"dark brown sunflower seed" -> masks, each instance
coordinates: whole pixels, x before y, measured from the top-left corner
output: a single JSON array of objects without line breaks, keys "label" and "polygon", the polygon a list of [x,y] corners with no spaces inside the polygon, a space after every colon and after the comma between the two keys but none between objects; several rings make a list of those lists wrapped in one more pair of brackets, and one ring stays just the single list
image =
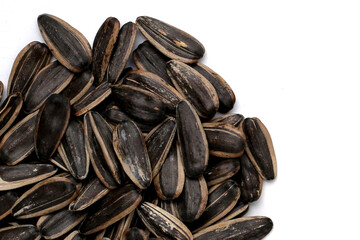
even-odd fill
[{"label": "dark brown sunflower seed", "polygon": [[160,97],[163,101],[168,111],[173,114],[175,113],[176,106],[183,97],[178,91],[158,76],[150,72],[142,70],[136,70],[128,73],[122,84],[130,85],[144,89],[154,93]]},{"label": "dark brown sunflower seed", "polygon": [[219,112],[225,113],[229,111],[233,108],[234,105],[236,100],[235,95],[232,90],[231,88],[223,78],[211,69],[205,65],[201,63],[195,63],[192,67],[208,80],[213,86],[215,88],[217,95],[219,99]]},{"label": "dark brown sunflower seed", "polygon": [[113,130],[111,128],[101,116],[100,114],[96,112],[91,111],[86,114],[84,118],[85,126],[85,134],[87,147],[93,167],[97,175],[104,185],[109,188],[113,188],[117,186],[114,181],[119,184],[121,183],[121,165],[117,157],[113,147],[113,138],[112,134]]},{"label": "dark brown sunflower seed", "polygon": [[239,127],[241,122],[244,120],[244,116],[240,114],[234,113],[229,113],[221,116],[210,121],[212,122],[216,122],[225,124],[229,124],[237,128],[238,127]]},{"label": "dark brown sunflower seed", "polygon": [[198,220],[191,226],[196,230],[193,232],[197,232],[211,225],[219,220],[230,212],[234,208],[240,197],[240,190],[237,183],[233,180],[229,180],[221,184],[215,186],[209,190],[208,202],[205,210]]},{"label": "dark brown sunflower seed", "polygon": [[245,147],[245,139],[243,136],[242,132],[238,129],[230,125],[221,123],[204,123],[203,126],[207,139],[209,146],[209,153],[214,156],[218,157],[227,158],[235,158],[240,157],[244,153]]},{"label": "dark brown sunflower seed", "polygon": [[158,204],[155,204],[164,210],[178,218],[179,218],[178,215],[176,203],[175,201],[166,201],[159,199],[158,200]]},{"label": "dark brown sunflower seed", "polygon": [[106,80],[110,83],[115,83],[119,78],[129,58],[135,41],[136,35],[136,24],[132,23],[133,22],[129,22],[121,27],[120,31],[109,62],[106,75]]},{"label": "dark brown sunflower seed", "polygon": [[81,211],[87,208],[93,204],[97,201],[102,198],[108,194],[110,190],[103,185],[97,177],[93,177],[87,184],[82,187],[77,197],[69,206],[69,210],[74,211]]},{"label": "dark brown sunflower seed", "polygon": [[199,118],[194,109],[185,99],[178,104],[176,112],[177,129],[178,139],[180,146],[181,152],[181,156],[183,160],[185,172],[189,177],[195,177],[203,174],[206,169],[208,163],[209,153],[208,144],[205,133]]},{"label": "dark brown sunflower seed", "polygon": [[86,178],[89,170],[90,161],[85,142],[84,129],[82,122],[75,120],[71,120],[62,139],[61,143],[58,149],[60,155],[67,168],[70,172],[74,178],[81,180]]},{"label": "dark brown sunflower seed", "polygon": [[189,229],[178,219],[174,216],[157,206],[151,203],[145,202],[140,205],[140,206],[137,210],[138,214],[145,225],[153,234],[160,238],[172,239],[187,240],[192,240],[193,237]]},{"label": "dark brown sunflower seed", "polygon": [[177,28],[161,21],[150,17],[142,16],[138,17],[136,21],[141,32],[147,40],[161,52],[168,57],[172,59],[176,59],[183,62],[190,63],[196,62],[199,59],[204,55],[205,50],[202,44],[196,39],[192,36]]},{"label": "dark brown sunflower seed", "polygon": [[134,227],[130,228],[125,231],[125,239],[128,240],[148,240],[148,236],[144,230]]},{"label": "dark brown sunflower seed", "polygon": [[58,170],[51,164],[19,164],[15,166],[0,166],[0,191],[14,189],[18,188],[38,182],[55,174]]},{"label": "dark brown sunflower seed", "polygon": [[161,199],[166,200],[176,199],[180,195],[183,190],[185,180],[185,176],[183,164],[181,157],[179,146],[176,140],[174,140],[167,156],[166,157],[161,169],[159,173],[154,180],[154,184],[157,194]]},{"label": "dark brown sunflower seed", "polygon": [[67,172],[69,171],[66,166],[59,153],[58,152],[57,150],[50,159],[51,164],[52,163],[59,168]]},{"label": "dark brown sunflower seed", "polygon": [[7,97],[1,105],[0,110],[0,136],[2,136],[12,125],[15,121],[22,107],[23,103],[22,97],[20,93],[15,93]]},{"label": "dark brown sunflower seed", "polygon": [[133,58],[134,62],[138,69],[148,71],[153,73],[157,75],[167,82],[169,85],[173,86],[172,82],[166,71],[166,62],[170,60],[167,57],[163,55],[147,41],[145,41],[136,48],[133,53]]},{"label": "dark brown sunflower seed", "polygon": [[155,94],[151,92],[137,87],[125,85],[119,85],[112,88],[115,97],[120,108],[127,114],[131,117],[142,123],[147,124],[153,124],[161,122],[165,117],[165,105],[160,97]]},{"label": "dark brown sunflower seed", "polygon": [[113,136],[113,146],[118,157],[124,170],[127,175],[135,185],[141,189],[145,189],[151,184],[152,178],[152,173],[150,160],[142,134],[139,128],[131,121],[124,120],[119,123],[114,131]]},{"label": "dark brown sunflower seed", "polygon": [[47,99],[42,107],[39,112],[34,133],[35,151],[39,159],[43,161],[49,160],[54,153],[58,147],[63,136],[67,128],[69,122],[70,116],[70,104],[69,99],[59,94],[53,94]]},{"label": "dark brown sunflower seed", "polygon": [[81,99],[88,91],[91,88],[94,81],[94,77],[91,72],[91,71],[88,70],[76,75],[75,76],[67,86],[61,93],[64,96],[69,98],[70,102],[71,106],[72,105]]},{"label": "dark brown sunflower seed", "polygon": [[11,191],[6,191],[8,192],[2,193],[0,195],[0,221],[10,214],[11,212],[11,210],[16,201],[17,201],[18,197],[16,193]]},{"label": "dark brown sunflower seed", "polygon": [[101,26],[96,35],[93,44],[93,59],[92,70],[97,83],[101,83],[105,77],[106,70],[107,70],[111,55],[117,39],[120,28],[120,23],[118,19],[114,17],[108,17],[105,21]]},{"label": "dark brown sunflower seed", "polygon": [[87,213],[81,212],[73,212],[65,209],[55,213],[41,217],[38,222],[37,226],[39,227],[41,235],[46,239],[55,239],[60,237],[72,230],[76,226],[85,218]]},{"label": "dark brown sunflower seed", "polygon": [[270,218],[264,217],[249,217],[247,218],[240,218],[218,223],[207,228],[199,232],[194,235],[194,240],[216,240],[220,239],[235,240],[245,240],[250,239],[255,240],[259,240],[266,236],[272,229],[273,223]]},{"label": "dark brown sunflower seed", "polygon": [[80,231],[74,231],[72,232],[63,239],[66,240],[85,240],[85,237],[81,236],[79,232]]},{"label": "dark brown sunflower seed", "polygon": [[209,167],[208,168],[205,173],[204,176],[207,182],[207,186],[212,186],[220,183],[230,178],[236,174],[240,169],[240,163],[239,159],[227,159],[219,162]]},{"label": "dark brown sunflower seed", "polygon": [[176,89],[193,105],[197,112],[200,117],[205,119],[209,119],[213,117],[217,111],[219,107],[219,100],[215,89],[207,79],[198,72],[189,66],[181,62],[174,60],[172,60],[167,63],[167,71]]},{"label": "dark brown sunflower seed", "polygon": [[73,109],[75,113],[75,116],[80,116],[86,113],[98,105],[108,97],[111,93],[111,89],[109,83],[105,82],[104,82],[93,90],[89,92],[85,95],[73,105]]},{"label": "dark brown sunflower seed", "polygon": [[44,68],[36,75],[34,80],[26,93],[24,99],[24,111],[28,113],[32,112],[38,109],[46,100],[49,96],[53,94],[60,93],[70,82],[73,78],[74,74],[61,65],[58,61],[56,61],[51,63]]},{"label": "dark brown sunflower seed", "polygon": [[53,177],[48,179],[47,179],[40,182],[24,193],[16,202],[12,210],[12,215],[17,218],[21,219],[25,219],[45,215],[58,210],[68,205],[75,198],[77,194],[76,190],[76,186],[73,181],[63,177]]},{"label": "dark brown sunflower seed", "polygon": [[152,169],[152,174],[154,178],[159,172],[163,164],[168,153],[174,138],[176,131],[176,123],[175,118],[169,117],[156,127],[146,136],[145,140]]},{"label": "dark brown sunflower seed", "polygon": [[130,184],[121,187],[108,193],[104,198],[100,200],[98,204],[95,212],[87,217],[80,227],[80,232],[86,235],[88,235],[102,230],[116,222],[130,213],[139,205],[142,199],[141,195],[139,191],[134,185]]},{"label": "dark brown sunflower seed", "polygon": [[235,206],[225,217],[221,219],[221,222],[227,221],[233,219],[237,217],[241,217],[245,214],[246,214],[249,208],[249,205],[244,203],[239,200]]},{"label": "dark brown sunflower seed", "polygon": [[38,111],[27,116],[22,120],[15,125],[10,129],[7,132],[3,137],[0,143],[0,158],[2,162],[8,165],[14,165],[18,163],[24,159],[31,154],[34,149],[34,133]]},{"label": "dark brown sunflower seed", "polygon": [[40,240],[41,238],[40,232],[36,229],[36,227],[32,225],[15,225],[17,226],[13,226],[2,228],[0,230],[0,240],[11,240],[9,239],[18,240]]},{"label": "dark brown sunflower seed", "polygon": [[77,30],[61,19],[56,17],[49,14],[42,14],[37,19],[40,31],[45,41],[49,47],[52,53],[59,62],[63,65],[70,70],[74,72],[80,72],[84,70],[88,67],[92,60],[92,55],[91,48],[89,43],[83,35]]},{"label": "dark brown sunflower seed", "polygon": [[271,137],[267,129],[263,123],[257,118],[246,118],[242,125],[242,129],[245,134],[247,141],[246,152],[249,158],[259,173],[264,179],[269,180],[276,178],[277,172],[277,166],[275,153]]},{"label": "dark brown sunflower seed", "polygon": [[23,96],[32,82],[36,74],[44,67],[50,62],[51,56],[50,50],[48,48],[45,44],[35,41],[33,41],[23,48],[17,56],[14,62],[10,75],[8,83],[8,96],[18,92]]}]

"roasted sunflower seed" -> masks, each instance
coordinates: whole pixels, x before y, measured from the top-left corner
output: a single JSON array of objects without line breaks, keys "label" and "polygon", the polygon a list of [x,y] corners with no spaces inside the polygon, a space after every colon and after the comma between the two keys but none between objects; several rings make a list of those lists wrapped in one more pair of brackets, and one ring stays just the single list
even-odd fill
[{"label": "roasted sunflower seed", "polygon": [[69,171],[66,166],[59,153],[58,152],[57,150],[50,159],[51,164],[52,163],[59,168],[67,172]]},{"label": "roasted sunflower seed", "polygon": [[76,75],[61,93],[64,96],[69,98],[70,102],[71,106],[72,105],[81,99],[88,91],[91,88],[94,81],[94,77],[91,72],[91,71],[88,70]]},{"label": "roasted sunflower seed", "polygon": [[240,114],[234,113],[229,113],[221,116],[210,121],[213,122],[217,122],[227,124],[229,124],[235,127],[239,127],[241,122],[244,120],[244,116]]},{"label": "roasted sunflower seed", "polygon": [[81,236],[79,232],[80,231],[74,231],[72,232],[63,239],[66,240],[85,240],[85,237]]},{"label": "roasted sunflower seed", "polygon": [[12,125],[15,121],[22,107],[23,103],[22,97],[20,93],[15,93],[13,94],[8,96],[1,105],[0,108],[0,136],[2,136]]},{"label": "roasted sunflower seed", "polygon": [[237,217],[241,217],[245,214],[246,214],[249,208],[249,205],[244,203],[239,199],[237,203],[233,209],[223,218],[218,222],[222,222],[227,221],[233,219]]},{"label": "roasted sunflower seed", "polygon": [[40,240],[41,238],[40,232],[37,230],[35,226],[31,225],[15,225],[17,226],[13,226],[2,228],[0,228],[0,240],[7,240],[11,239],[22,240]]},{"label": "roasted sunflower seed", "polygon": [[240,160],[238,159],[227,159],[219,162],[210,166],[209,166],[204,175],[208,186],[212,186],[216,184],[218,184],[230,178],[236,174],[240,169]]},{"label": "roasted sunflower seed", "polygon": [[126,230],[125,233],[126,240],[148,240],[148,236],[145,232],[144,230],[134,227],[133,227]]},{"label": "roasted sunflower seed", "polygon": [[[11,210],[16,201],[17,201],[18,197],[16,193],[11,191],[8,191],[4,193],[0,193],[0,221],[10,214],[11,212]],[[1,172],[0,174],[1,176]]]}]

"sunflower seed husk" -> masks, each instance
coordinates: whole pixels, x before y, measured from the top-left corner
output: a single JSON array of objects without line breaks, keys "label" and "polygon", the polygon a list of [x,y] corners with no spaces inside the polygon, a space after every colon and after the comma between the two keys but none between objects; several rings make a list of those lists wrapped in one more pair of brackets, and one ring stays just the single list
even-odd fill
[{"label": "sunflower seed husk", "polygon": [[77,197],[69,206],[69,210],[74,211],[81,211],[87,208],[93,204],[97,201],[102,198],[108,194],[110,190],[104,186],[101,182],[97,177],[93,177],[87,184],[82,187]]},{"label": "sunflower seed husk", "polygon": [[80,232],[86,235],[88,235],[102,230],[116,222],[130,213],[141,203],[142,198],[139,190],[133,184],[128,184],[110,192],[102,199],[98,203],[97,207],[94,213],[88,216],[80,226]]},{"label": "sunflower seed husk", "polygon": [[76,190],[76,186],[73,181],[63,177],[54,177],[47,179],[40,182],[27,191],[17,200],[12,209],[12,215],[17,218],[24,219],[36,217],[40,216],[45,215],[58,210],[66,206],[75,198],[77,194]]},{"label": "sunflower seed husk", "polygon": [[10,75],[7,90],[8,96],[18,92],[22,95],[25,94],[28,88],[32,82],[36,74],[44,67],[50,62],[51,56],[50,51],[46,45],[37,41],[33,41],[23,48],[17,56],[14,62]]},{"label": "sunflower seed husk", "polygon": [[138,214],[145,225],[153,234],[160,238],[164,238],[184,240],[192,240],[193,237],[189,229],[177,218],[166,211],[155,205],[151,203],[145,202],[140,205],[140,206],[137,210]]},{"label": "sunflower seed husk", "polygon": [[113,236],[114,236],[113,238],[117,240],[125,240],[125,233],[124,235],[125,230],[129,228],[134,218],[135,212],[135,210],[123,218],[117,223],[114,224],[115,230]]},{"label": "sunflower seed husk", "polygon": [[174,60],[172,60],[167,63],[167,71],[176,89],[193,105],[197,112],[200,117],[204,119],[209,119],[213,117],[217,111],[219,107],[219,100],[215,89],[207,79],[198,72],[191,67],[181,62]]},{"label": "sunflower seed husk", "polygon": [[106,73],[106,80],[110,83],[115,83],[119,78],[130,56],[133,46],[135,42],[137,28],[136,24],[132,23],[133,22],[129,22],[122,26],[119,32],[116,43],[113,49]]},{"label": "sunflower seed husk", "polygon": [[70,102],[71,106],[72,105],[81,99],[89,90],[91,88],[94,81],[94,77],[90,70],[88,70],[76,75],[75,76],[67,86],[61,93],[64,96],[69,98]]},{"label": "sunflower seed husk", "polygon": [[16,192],[8,191],[4,193],[0,193],[0,221],[10,214],[13,206],[17,200],[18,198],[18,194],[17,196]]},{"label": "sunflower seed husk", "polygon": [[211,226],[199,232],[194,235],[194,240],[216,240],[220,239],[235,240],[246,240],[248,239],[259,240],[266,236],[272,229],[273,223],[270,218],[264,217],[249,217],[245,218],[239,218],[219,223]]},{"label": "sunflower seed husk", "polygon": [[236,100],[235,95],[231,88],[223,78],[211,69],[205,65],[201,63],[196,63],[191,66],[208,80],[213,86],[215,88],[217,95],[219,99],[219,107],[218,111],[222,113],[226,113],[232,109],[234,105]]},{"label": "sunflower seed husk", "polygon": [[239,127],[241,123],[244,119],[244,116],[240,114],[234,113],[228,113],[216,118],[213,119],[209,122],[216,122],[225,124],[229,124],[237,128]]},{"label": "sunflower seed husk", "polygon": [[196,62],[199,59],[204,55],[205,50],[202,44],[196,39],[192,36],[177,28],[159,20],[146,16],[141,16],[136,19],[139,29],[146,39],[155,47],[161,52],[168,57],[172,59],[176,59],[183,62],[190,63]]},{"label": "sunflower seed husk", "polygon": [[18,188],[38,182],[55,174],[58,170],[51,164],[19,164],[14,166],[0,166],[0,191],[14,189]]},{"label": "sunflower seed husk", "polygon": [[249,208],[249,205],[242,202],[240,198],[237,203],[233,209],[223,218],[218,222],[222,222],[230,220],[239,217],[241,217],[246,214]]},{"label": "sunflower seed husk", "polygon": [[175,118],[169,117],[156,127],[146,136],[145,140],[152,169],[152,176],[155,177],[159,172],[163,164],[168,153],[174,138],[176,131],[176,123]]},{"label": "sunflower seed husk", "polygon": [[267,129],[263,123],[257,118],[246,118],[242,124],[241,128],[245,134],[247,141],[246,148],[246,152],[249,158],[263,179],[267,180],[271,180],[276,178],[277,172],[277,166],[275,153],[271,137]]},{"label": "sunflower seed husk", "polygon": [[20,93],[15,93],[13,94],[8,96],[1,105],[0,110],[0,137],[10,128],[15,121],[22,107],[23,103],[22,97]]},{"label": "sunflower seed husk", "polygon": [[75,113],[75,116],[80,116],[86,113],[91,110],[98,105],[108,97],[111,93],[111,89],[109,83],[105,82],[104,82],[93,90],[89,92],[85,95],[73,105],[73,109]]},{"label": "sunflower seed husk", "polygon": [[205,210],[198,220],[193,223],[192,227],[196,230],[192,232],[197,232],[207,227],[216,222],[226,215],[234,208],[240,197],[240,189],[235,181],[229,180],[221,184],[215,186],[209,190],[208,202]]},{"label": "sunflower seed husk", "polygon": [[117,39],[120,28],[120,23],[118,19],[114,17],[108,17],[104,22],[99,29],[95,37],[93,44],[93,56],[92,71],[97,83],[101,83],[105,76],[106,70],[107,70],[111,55]]},{"label": "sunflower seed husk", "polygon": [[51,164],[52,163],[59,168],[67,172],[69,172],[69,171],[66,166],[60,155],[58,151],[56,151],[50,159]]},{"label": "sunflower seed husk", "polygon": [[182,193],[185,180],[185,175],[184,171],[183,162],[181,158],[180,148],[175,139],[172,144],[168,154],[166,157],[161,169],[159,173],[154,180],[154,184],[157,194],[160,198],[164,200],[168,200],[175,199]]},{"label": "sunflower seed husk", "polygon": [[185,172],[189,177],[196,177],[204,173],[206,169],[208,163],[209,153],[208,144],[205,133],[199,118],[194,109],[187,100],[183,100],[178,104],[176,112],[177,130],[179,145],[180,143],[181,156],[183,160]]},{"label": "sunflower seed husk", "polygon": [[112,88],[113,93],[120,108],[128,115],[133,118],[137,121],[146,124],[155,124],[160,122],[165,119],[165,113],[166,107],[161,98],[157,95],[149,91],[137,87],[125,85],[120,85]]},{"label": "sunflower seed husk", "polygon": [[209,187],[220,183],[230,178],[236,174],[240,169],[240,163],[239,159],[227,159],[219,162],[209,167],[208,168],[205,173],[204,176],[206,180]]},{"label": "sunflower seed husk", "polygon": [[116,181],[117,184],[121,184],[121,165],[117,157],[113,147],[113,131],[100,114],[96,112],[91,111],[86,114],[84,118],[85,126],[85,134],[87,149],[90,155],[90,158],[94,169],[97,175],[104,185],[109,188],[113,188],[117,186],[113,181]]},{"label": "sunflower seed husk", "polygon": [[22,120],[15,125],[10,129],[7,132],[3,137],[0,143],[0,158],[2,162],[8,165],[15,165],[24,159],[32,153],[34,149],[34,133],[38,111],[27,116]]},{"label": "sunflower seed husk", "polygon": [[144,139],[140,130],[132,121],[124,120],[119,123],[114,131],[113,136],[113,146],[115,150],[117,156],[120,161],[122,166],[124,170],[127,175],[135,185],[141,189],[145,189],[151,184],[152,178],[152,174],[151,165]]},{"label": "sunflower seed husk", "polygon": [[57,61],[51,63],[44,68],[36,75],[34,80],[26,93],[24,99],[24,112],[30,113],[38,109],[46,100],[49,96],[53,94],[60,93],[70,82],[73,78],[74,74],[64,67]]},{"label": "sunflower seed husk", "polygon": [[45,41],[52,53],[59,62],[63,65],[70,70],[74,72],[81,72],[87,68],[92,60],[92,53],[91,48],[89,43],[84,36],[77,30],[71,26],[66,22],[59,18],[48,14],[43,14],[38,16],[38,19],[37,19],[40,31]]},{"label": "sunflower seed husk", "polygon": [[150,72],[142,70],[136,70],[128,73],[122,84],[124,84],[142,88],[151,92],[159,96],[163,101],[168,111],[173,114],[175,113],[176,106],[183,97],[176,89],[167,83],[162,79],[158,76]]},{"label": "sunflower seed husk", "polygon": [[228,124],[218,123],[204,123],[203,128],[205,132],[209,146],[209,153],[214,156],[225,158],[235,158],[239,157],[244,153],[246,140],[245,139],[242,132],[238,129]]},{"label": "sunflower seed husk", "polygon": [[41,238],[40,232],[37,230],[35,226],[31,225],[15,225],[17,226],[13,226],[2,228],[0,228],[0,240],[11,240],[9,239],[18,240],[40,240]]},{"label": "sunflower seed husk", "polygon": [[149,41],[145,41],[141,44],[134,50],[133,55],[133,59],[135,64],[138,69],[148,71],[153,73],[157,75],[164,80],[169,84],[173,86],[172,82],[166,71],[166,62],[170,60],[169,59],[158,51],[158,50],[151,45]]},{"label": "sunflower seed husk", "polygon": [[34,133],[34,145],[36,154],[40,160],[45,161],[49,160],[54,153],[58,147],[63,136],[67,128],[69,122],[70,116],[70,104],[69,99],[59,94],[53,94],[46,100],[44,104],[40,110],[37,118],[36,125]]},{"label": "sunflower seed husk", "polygon": [[86,178],[89,170],[90,161],[85,142],[84,129],[82,122],[75,120],[71,120],[69,123],[60,145],[58,151],[61,157],[67,168],[74,178],[81,180]]},{"label": "sunflower seed husk", "polygon": [[79,232],[79,230],[78,232],[77,230],[72,232],[68,235],[66,235],[68,236],[63,239],[65,240],[85,240],[85,237],[81,236]]}]

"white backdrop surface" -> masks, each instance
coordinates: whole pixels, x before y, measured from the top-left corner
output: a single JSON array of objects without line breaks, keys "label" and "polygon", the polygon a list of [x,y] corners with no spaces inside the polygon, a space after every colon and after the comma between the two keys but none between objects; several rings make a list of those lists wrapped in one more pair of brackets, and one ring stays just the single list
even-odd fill
[{"label": "white backdrop surface", "polygon": [[[147,1],[66,1],[10,1],[0,0],[0,79],[6,85],[14,59],[18,53],[25,45],[34,40],[43,41],[38,29],[36,19],[39,14],[50,13],[63,19],[83,33],[91,44],[99,27],[108,16],[117,17],[122,24],[135,20],[137,16],[146,15],[157,18],[180,28],[196,37],[205,46],[206,54],[201,61],[219,73],[232,87],[238,99],[232,112],[238,112],[249,117],[257,116],[264,122],[272,136],[278,160],[278,178],[274,181],[264,183],[262,196],[259,201],[252,204],[247,216],[256,215],[270,216],[274,223],[274,228],[266,240],[341,239],[360,239],[359,232],[360,199],[359,195],[360,147],[360,97],[359,93],[360,71],[360,1],[309,0],[297,1]],[[137,44],[144,39],[138,36]]]}]

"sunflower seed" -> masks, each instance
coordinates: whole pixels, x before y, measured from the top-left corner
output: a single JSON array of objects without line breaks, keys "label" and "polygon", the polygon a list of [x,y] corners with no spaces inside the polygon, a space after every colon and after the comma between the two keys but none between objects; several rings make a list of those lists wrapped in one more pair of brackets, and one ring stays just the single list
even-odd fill
[{"label": "sunflower seed", "polygon": [[200,117],[204,119],[209,119],[213,117],[217,111],[219,107],[219,100],[215,89],[207,79],[198,72],[189,66],[181,62],[174,60],[172,60],[167,63],[167,72],[171,79],[176,89],[193,105],[197,112]]},{"label": "sunflower seed", "polygon": [[58,170],[51,164],[19,164],[15,166],[0,166],[0,191],[14,189],[18,188],[38,182],[55,174]]},{"label": "sunflower seed", "polygon": [[51,56],[50,51],[46,45],[37,41],[33,41],[23,48],[17,56],[14,62],[10,75],[8,83],[8,96],[18,92],[23,96],[32,82],[36,74],[44,67],[50,62]]},{"label": "sunflower seed", "polygon": [[193,237],[189,229],[178,219],[174,216],[159,207],[158,207],[151,203],[143,202],[138,209],[137,207],[137,212],[143,222],[150,231],[155,235],[160,238],[164,238],[184,240],[192,240]]},{"label": "sunflower seed", "polygon": [[160,97],[151,92],[137,87],[125,85],[120,85],[112,88],[115,97],[120,108],[127,114],[131,117],[142,123],[147,124],[155,124],[161,122],[165,117],[165,105]]},{"label": "sunflower seed", "polygon": [[0,136],[2,136],[12,125],[15,121],[17,117],[18,116],[23,104],[23,101],[20,93],[15,93],[13,94],[8,96],[1,105],[0,110]]},{"label": "sunflower seed", "polygon": [[152,178],[151,164],[144,140],[141,132],[135,124],[131,121],[123,120],[117,126],[113,134],[113,145],[117,156],[120,161],[123,168],[125,172],[135,185],[141,189],[145,189],[151,184]]},{"label": "sunflower seed", "polygon": [[59,62],[63,65],[70,70],[74,72],[81,72],[88,67],[92,60],[92,54],[90,45],[84,36],[77,30],[71,26],[66,22],[59,18],[48,14],[42,14],[37,19],[40,31],[45,41],[49,47],[52,53]]},{"label": "sunflower seed", "polygon": [[97,207],[94,213],[88,216],[80,226],[80,232],[86,235],[88,235],[102,230],[116,222],[130,213],[139,205],[142,199],[140,192],[134,185],[130,184],[121,187],[108,193],[105,197],[98,202]]},{"label": "sunflower seed", "polygon": [[60,155],[67,168],[70,172],[74,178],[81,180],[86,178],[88,173],[90,164],[89,155],[86,148],[84,132],[84,128],[82,122],[75,120],[71,120],[69,123],[65,133],[62,139],[62,141],[58,149]]},{"label": "sunflower seed", "polygon": [[14,165],[18,163],[24,159],[31,154],[34,149],[34,132],[38,111],[27,116],[22,120],[15,125],[10,129],[7,132],[3,137],[0,143],[0,158],[2,162],[8,165]]},{"label": "sunflower seed", "polygon": [[176,59],[183,62],[190,63],[195,62],[199,59],[204,55],[205,50],[202,44],[196,39],[192,36],[177,28],[154,18],[149,17],[145,16],[141,16],[136,19],[139,29],[146,39],[161,52],[168,57],[172,59]]},{"label": "sunflower seed", "polygon": [[234,113],[229,113],[221,116],[210,121],[212,122],[216,122],[220,123],[229,124],[237,128],[238,127],[239,127],[241,122],[244,120],[244,116],[240,114]]},{"label": "sunflower seed", "polygon": [[72,105],[81,99],[88,91],[91,88],[94,81],[94,77],[91,72],[91,71],[88,70],[76,75],[75,76],[67,86],[61,93],[64,96],[69,98],[70,100],[70,104]]},{"label": "sunflower seed", "polygon": [[105,21],[101,26],[96,35],[93,44],[93,58],[92,71],[97,83],[101,83],[103,80],[110,60],[111,54],[115,45],[118,35],[120,28],[120,23],[118,19],[114,17],[108,17]]},{"label": "sunflower seed", "polygon": [[179,218],[177,210],[177,207],[175,201],[166,201],[159,199],[158,202],[158,204],[154,204],[158,206],[164,210],[178,218]]},{"label": "sunflower seed", "polygon": [[276,178],[277,172],[277,167],[276,158],[273,145],[270,134],[263,123],[257,118],[246,118],[242,125],[242,129],[246,136],[247,141],[246,152],[249,158],[259,173],[264,179],[269,180]]},{"label": "sunflower seed", "polygon": [[250,239],[257,240],[261,239],[267,235],[272,229],[273,223],[270,218],[264,217],[249,217],[247,218],[240,218],[219,223],[209,227],[199,232],[194,235],[194,240],[216,240],[220,239],[235,240],[245,240]]},{"label": "sunflower seed", "polygon": [[27,191],[17,200],[12,209],[12,215],[17,218],[24,219],[36,217],[40,216],[45,215],[58,210],[68,205],[77,195],[76,188],[75,184],[70,180],[66,178],[62,177],[54,177],[47,179],[40,182]]},{"label": "sunflower seed", "polygon": [[113,234],[113,239],[120,240],[125,240],[125,233],[124,235],[125,230],[129,228],[134,218],[135,210],[123,218],[117,223],[114,224],[115,230]]},{"label": "sunflower seed", "polygon": [[16,193],[11,191],[8,191],[4,193],[0,193],[0,221],[6,217],[11,213],[11,210],[16,201],[17,201],[18,197]]},{"label": "sunflower seed", "polygon": [[24,99],[24,112],[30,113],[40,108],[41,106],[50,95],[54,94],[59,93],[69,84],[72,79],[74,75],[57,61],[51,63],[44,68],[36,75],[34,80],[26,93]]},{"label": "sunflower seed", "polygon": [[208,186],[212,186],[220,183],[230,178],[236,174],[240,169],[240,163],[239,159],[227,159],[219,162],[213,165],[207,169],[204,175]]},{"label": "sunflower seed", "polygon": [[106,75],[106,80],[110,83],[115,83],[119,78],[129,58],[135,41],[136,33],[136,24],[132,23],[133,22],[129,22],[121,27],[120,31],[109,62]]},{"label": "sunflower seed", "polygon": [[66,240],[85,240],[85,237],[81,236],[79,232],[80,231],[74,231],[72,232],[63,239]]},{"label": "sunflower seed", "polygon": [[179,147],[176,140],[174,140],[167,156],[166,157],[161,169],[159,173],[154,180],[154,184],[157,194],[161,199],[166,200],[176,199],[180,195],[183,190],[185,179],[184,169]]},{"label": "sunflower seed", "polygon": [[35,129],[34,134],[35,151],[39,159],[44,161],[49,160],[54,153],[58,147],[63,136],[67,128],[69,122],[70,116],[70,104],[69,99],[59,94],[53,94],[46,100],[44,104],[40,110],[38,115]]},{"label": "sunflower seed", "polygon": [[246,214],[249,208],[249,205],[244,203],[239,199],[239,200],[233,209],[223,218],[218,222],[222,222],[227,221],[233,219],[237,217],[241,217],[245,214]]},{"label": "sunflower seed", "polygon": [[135,227],[131,227],[133,228],[130,228],[125,231],[125,235],[127,240],[148,240],[148,236],[146,234],[144,230]]},{"label": "sunflower seed", "polygon": [[11,239],[22,240],[40,240],[41,236],[39,232],[34,225],[18,225],[17,226],[13,226],[2,228],[0,228],[0,240],[7,240]]},{"label": "sunflower seed", "polygon": [[203,129],[199,118],[192,106],[185,99],[179,103],[177,107],[176,114],[177,128],[178,140],[180,144],[181,156],[183,160],[185,172],[189,177],[195,177],[201,175],[206,169],[208,162],[209,155],[208,144],[205,133]]}]

